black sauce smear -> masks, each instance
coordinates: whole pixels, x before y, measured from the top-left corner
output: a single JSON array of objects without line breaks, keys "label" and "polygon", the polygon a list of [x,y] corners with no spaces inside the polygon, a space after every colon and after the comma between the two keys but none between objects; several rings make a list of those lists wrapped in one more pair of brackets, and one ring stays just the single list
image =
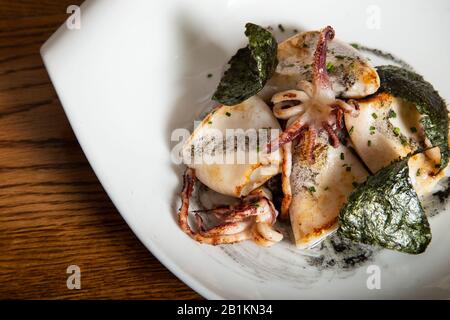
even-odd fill
[{"label": "black sauce smear", "polygon": [[408,64],[408,63],[401,59],[388,52],[380,50],[381,49],[372,48],[359,44],[355,43],[351,43],[352,46],[356,49],[360,51],[363,51],[368,52],[380,58],[386,59],[391,61],[401,66],[405,69],[412,71],[414,71],[414,70],[411,65]]},{"label": "black sauce smear", "polygon": [[336,233],[323,241],[320,245],[320,255],[316,257],[306,257],[307,261],[311,266],[315,266],[319,269],[326,269],[335,268],[347,270],[359,267],[372,259],[374,254],[377,249],[369,245],[357,243],[342,237],[337,234]]},{"label": "black sauce smear", "polygon": [[440,202],[443,203],[447,200],[450,195],[450,179],[447,178],[447,185],[444,189],[437,192],[433,193],[433,196],[437,196]]}]

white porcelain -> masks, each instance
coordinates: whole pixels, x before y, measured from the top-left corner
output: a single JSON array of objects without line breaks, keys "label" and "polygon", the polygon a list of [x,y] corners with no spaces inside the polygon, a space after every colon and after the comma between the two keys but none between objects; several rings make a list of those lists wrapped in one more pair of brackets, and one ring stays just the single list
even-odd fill
[{"label": "white porcelain", "polygon": [[[292,33],[292,29],[309,30],[332,24],[338,38],[390,51],[410,63],[438,89],[443,97],[449,99],[448,72],[450,68],[450,44],[447,39],[450,28],[450,3],[446,0],[424,1],[393,1],[385,0],[343,1],[179,0],[152,1],[144,0],[90,0],[81,7],[81,30],[68,30],[64,24],[42,48],[42,56],[66,113],[86,155],[109,196],[137,236],[162,263],[183,281],[206,298],[264,299],[363,298],[450,298],[450,212],[444,212],[430,219],[433,232],[433,240],[425,254],[412,256],[385,250],[375,256],[374,260],[357,269],[346,271],[332,269],[320,270],[305,266],[304,259],[289,242],[269,248],[261,248],[249,243],[225,247],[215,247],[197,244],[181,232],[175,220],[183,168],[171,162],[171,131],[180,127],[191,128],[194,121],[208,103],[224,65],[232,53],[245,43],[244,24],[249,21],[276,27],[281,22],[286,30],[282,37]],[[378,265],[381,271],[381,289],[368,290],[368,265]],[[374,19],[379,14],[379,23]]]}]

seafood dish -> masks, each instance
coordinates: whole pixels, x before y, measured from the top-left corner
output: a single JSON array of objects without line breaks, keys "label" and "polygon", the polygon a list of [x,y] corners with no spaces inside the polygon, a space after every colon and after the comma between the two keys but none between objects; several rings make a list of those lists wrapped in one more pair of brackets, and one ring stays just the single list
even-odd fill
[{"label": "seafood dish", "polygon": [[[180,208],[177,214],[179,227],[192,239],[204,244],[221,245],[250,241],[262,246],[271,246],[281,241],[290,241],[300,250],[311,248],[333,234],[353,242],[413,254],[424,253],[433,236],[422,201],[434,193],[445,174],[449,156],[447,104],[430,83],[410,68],[393,65],[374,66],[358,47],[337,39],[331,25],[319,30],[300,32],[278,43],[269,29],[247,22],[245,34],[249,42],[231,58],[212,98],[218,104],[206,114],[183,144],[180,152],[185,166]],[[223,204],[192,206],[192,199],[197,188],[205,188],[227,199]]]}]

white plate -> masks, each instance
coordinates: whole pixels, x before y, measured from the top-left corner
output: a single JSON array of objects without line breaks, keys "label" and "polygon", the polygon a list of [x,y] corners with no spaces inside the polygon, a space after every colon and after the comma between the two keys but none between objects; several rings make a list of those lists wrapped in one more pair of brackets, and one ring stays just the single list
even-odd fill
[{"label": "white plate", "polygon": [[[114,203],[137,236],[161,262],[183,281],[206,298],[431,298],[450,298],[450,259],[448,249],[450,245],[450,211],[431,218],[433,241],[425,253],[416,257],[384,250],[358,269],[340,270],[335,268],[321,269],[310,267],[289,242],[266,249],[248,243],[225,247],[215,247],[197,244],[181,232],[175,220],[182,167],[171,162],[171,132],[177,127],[192,127],[192,122],[205,107],[219,79],[220,72],[231,54],[245,43],[244,24],[249,21],[267,26],[282,23],[288,35],[295,28],[302,30],[317,29],[329,24],[334,27],[338,38],[393,52],[411,64],[437,88],[443,97],[449,99],[448,73],[450,65],[450,44],[447,40],[450,27],[450,4],[447,0],[425,1],[291,1],[231,0],[227,1],[191,0],[152,1],[144,0],[90,0],[81,9],[81,30],[68,30],[64,24],[42,48],[44,61],[73,128],[92,166]],[[381,271],[381,289],[367,289],[368,265],[377,265]]]}]

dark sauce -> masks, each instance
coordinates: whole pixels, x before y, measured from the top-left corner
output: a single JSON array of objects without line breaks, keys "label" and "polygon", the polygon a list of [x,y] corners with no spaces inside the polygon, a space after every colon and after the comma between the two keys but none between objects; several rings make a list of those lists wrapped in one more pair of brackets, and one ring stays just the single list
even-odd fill
[{"label": "dark sauce", "polygon": [[409,64],[403,60],[399,58],[388,52],[380,50],[381,49],[371,48],[360,44],[354,43],[350,44],[356,49],[362,52],[367,52],[372,54],[377,57],[390,61],[397,64],[402,67],[410,71],[414,71],[413,67]]},{"label": "dark sauce", "polygon": [[329,269],[333,268],[349,270],[350,269],[360,267],[368,261],[371,260],[374,254],[378,249],[368,245],[356,243],[341,237],[337,233],[324,240],[320,245],[319,255],[315,257],[306,257],[307,262],[312,266],[316,267],[319,269]]},{"label": "dark sauce", "polygon": [[441,204],[446,202],[448,199],[450,195],[450,179],[448,178],[446,178],[445,182],[444,187],[443,189],[434,193],[433,192],[433,196],[437,197],[439,200]]}]

